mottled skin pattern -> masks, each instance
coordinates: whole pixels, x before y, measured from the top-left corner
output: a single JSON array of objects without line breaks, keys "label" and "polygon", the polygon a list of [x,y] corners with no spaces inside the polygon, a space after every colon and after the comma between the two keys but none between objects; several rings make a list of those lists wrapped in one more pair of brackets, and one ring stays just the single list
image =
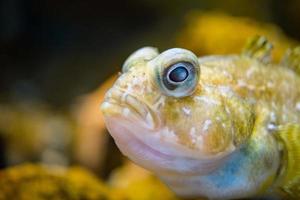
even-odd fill
[{"label": "mottled skin pattern", "polygon": [[[213,56],[198,58],[191,52],[183,49],[171,49],[160,54],[153,48],[144,48],[138,51],[128,58],[123,67],[123,72],[114,85],[107,93],[102,108],[107,126],[121,151],[132,160],[138,164],[152,171],[158,176],[176,193],[181,196],[192,197],[199,196],[211,199],[230,199],[255,197],[288,198],[284,186],[287,182],[286,174],[290,173],[296,176],[296,172],[287,167],[286,144],[279,138],[281,128],[291,124],[300,124],[300,77],[291,69],[285,66],[272,64],[268,62],[269,49],[259,48],[266,47],[269,43],[259,44],[255,44],[240,55]],[[196,68],[193,81],[184,83],[178,90],[174,91],[169,90],[163,85],[164,71],[171,65],[178,62],[188,62],[193,64]],[[289,185],[293,189],[297,188],[295,184],[299,185],[299,178]],[[290,198],[300,198],[299,194],[293,194]]]}]

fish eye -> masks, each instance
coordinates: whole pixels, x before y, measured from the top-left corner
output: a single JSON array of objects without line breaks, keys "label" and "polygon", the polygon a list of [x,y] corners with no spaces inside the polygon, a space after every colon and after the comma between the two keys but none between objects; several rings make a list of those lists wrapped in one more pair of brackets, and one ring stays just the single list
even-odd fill
[{"label": "fish eye", "polygon": [[171,65],[165,68],[162,79],[163,85],[165,89],[165,93],[170,96],[180,97],[187,96],[193,91],[197,84],[198,80],[198,75],[196,71],[196,67],[191,63],[189,62],[185,62],[181,61]]},{"label": "fish eye", "polygon": [[191,95],[196,89],[198,85],[200,77],[200,65],[197,56],[192,52],[188,50],[179,48],[173,48],[163,52],[153,59],[147,63],[148,68],[151,75],[150,77],[153,77],[154,82],[157,87],[163,94],[167,96],[179,98],[184,97]]}]

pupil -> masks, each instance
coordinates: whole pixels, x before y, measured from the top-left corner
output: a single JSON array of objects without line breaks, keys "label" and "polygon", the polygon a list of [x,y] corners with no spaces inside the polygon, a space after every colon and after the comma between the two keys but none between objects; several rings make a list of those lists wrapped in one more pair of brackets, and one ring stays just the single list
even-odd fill
[{"label": "pupil", "polygon": [[170,80],[174,82],[181,82],[185,80],[188,76],[188,71],[185,67],[179,66],[181,67],[178,67],[172,70],[170,74],[169,75]]}]

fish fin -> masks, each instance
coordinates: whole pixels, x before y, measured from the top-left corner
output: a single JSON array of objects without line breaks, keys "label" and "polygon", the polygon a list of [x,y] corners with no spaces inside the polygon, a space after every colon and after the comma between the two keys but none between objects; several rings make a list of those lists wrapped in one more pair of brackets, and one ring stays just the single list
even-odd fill
[{"label": "fish fin", "polygon": [[296,46],[298,47],[292,48],[287,50],[281,62],[281,64],[290,68],[296,72],[296,73],[300,75],[300,46]]},{"label": "fish fin", "polygon": [[269,63],[271,60],[271,54],[273,47],[273,45],[268,41],[266,37],[262,36],[256,36],[249,38],[247,42],[242,51],[242,55],[252,58],[254,58],[264,63]]},{"label": "fish fin", "polygon": [[278,131],[278,138],[281,142],[283,146],[282,166],[281,169],[279,185],[282,192],[293,198],[300,199],[300,124],[291,124],[280,127]]}]

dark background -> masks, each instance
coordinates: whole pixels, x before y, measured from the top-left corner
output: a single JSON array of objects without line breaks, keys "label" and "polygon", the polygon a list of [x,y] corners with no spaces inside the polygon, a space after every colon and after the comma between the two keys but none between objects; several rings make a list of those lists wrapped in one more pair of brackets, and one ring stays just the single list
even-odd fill
[{"label": "dark background", "polygon": [[15,99],[34,99],[46,102],[58,108],[62,108],[69,104],[76,97],[93,90],[112,74],[119,70],[122,63],[131,52],[145,45],[155,46],[163,49],[174,46],[174,37],[185,24],[184,17],[188,11],[197,9],[204,10],[220,10],[236,16],[247,16],[262,21],[271,22],[280,26],[288,36],[300,40],[300,16],[299,12],[300,4],[298,0],[289,0],[285,1],[277,0],[234,0],[222,1],[214,0],[210,1],[190,0],[126,0],[122,1],[82,0],[67,1],[63,0],[2,0],[0,6],[0,97],[2,101],[11,101]]}]

